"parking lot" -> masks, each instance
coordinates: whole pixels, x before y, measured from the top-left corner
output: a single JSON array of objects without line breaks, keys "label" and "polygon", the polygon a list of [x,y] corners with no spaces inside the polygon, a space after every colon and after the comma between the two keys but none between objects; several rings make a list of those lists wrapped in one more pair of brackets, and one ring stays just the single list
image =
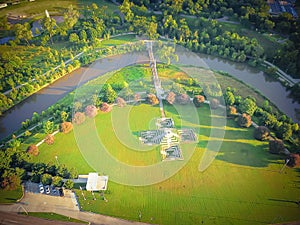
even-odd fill
[{"label": "parking lot", "polygon": [[[60,192],[60,188],[55,187],[50,185],[45,185],[40,184],[27,181],[24,186],[25,188],[25,192],[38,193],[39,193],[52,196],[63,196],[63,191],[61,190]],[[46,187],[48,186],[48,188]]]}]

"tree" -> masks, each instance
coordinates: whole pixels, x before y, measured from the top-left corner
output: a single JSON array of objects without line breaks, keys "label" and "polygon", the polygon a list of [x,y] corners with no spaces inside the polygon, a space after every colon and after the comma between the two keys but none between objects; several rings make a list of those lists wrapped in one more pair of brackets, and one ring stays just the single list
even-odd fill
[{"label": "tree", "polygon": [[88,105],[87,107],[86,105],[85,112],[86,116],[90,118],[93,118],[97,115],[98,111],[96,107],[97,106],[92,105]]},{"label": "tree", "polygon": [[134,17],[134,13],[132,12],[131,8],[133,5],[133,3],[128,0],[124,0],[122,4],[122,5],[119,6],[120,11],[125,15],[125,20],[129,22],[131,22],[132,21]]},{"label": "tree", "polygon": [[107,112],[111,111],[112,107],[112,106],[105,102],[103,103],[102,104],[100,108],[101,111],[103,112]]},{"label": "tree", "polygon": [[217,109],[219,107],[219,103],[220,104],[218,99],[214,98],[210,100],[210,105],[211,109]]},{"label": "tree", "polygon": [[46,144],[50,145],[54,144],[54,140],[55,140],[53,135],[49,134],[45,137],[45,139],[44,140]]},{"label": "tree", "polygon": [[237,109],[233,106],[229,106],[228,110],[228,114],[231,115],[236,115],[237,113]]},{"label": "tree", "polygon": [[54,176],[52,179],[52,185],[56,187],[61,187],[63,184],[63,179],[59,176]]},{"label": "tree", "polygon": [[27,148],[27,152],[32,155],[37,156],[39,154],[39,150],[37,146],[32,144],[33,145],[31,145]]},{"label": "tree", "polygon": [[52,176],[51,175],[46,173],[47,174],[43,174],[41,180],[41,181],[43,184],[44,185],[50,185],[52,182]]},{"label": "tree", "polygon": [[49,38],[50,38],[52,45],[53,43],[53,38],[52,40],[53,35],[57,34],[56,33],[56,29],[55,28],[57,27],[56,20],[52,18],[45,17],[42,22],[42,26],[45,31],[49,34]]},{"label": "tree", "polygon": [[292,167],[300,167],[300,155],[298,154],[291,154],[287,157],[286,161],[289,160],[287,164],[287,166]]},{"label": "tree", "polygon": [[71,180],[66,180],[65,184],[64,182],[64,187],[67,189],[72,189],[74,185],[74,182]]},{"label": "tree", "polygon": [[152,105],[156,105],[159,104],[159,101],[155,94],[148,94],[147,97],[147,102]]},{"label": "tree", "polygon": [[82,103],[77,101],[75,102],[73,107],[75,112],[76,112],[80,110],[81,110],[82,106]]},{"label": "tree", "polygon": [[274,139],[276,140],[270,140],[269,143],[269,152],[273,154],[278,154],[284,152],[285,147],[284,146],[283,141],[279,139]]},{"label": "tree", "polygon": [[69,37],[69,41],[72,43],[77,44],[81,43],[80,42],[79,36],[75,33],[71,33]]},{"label": "tree", "polygon": [[116,102],[119,107],[123,107],[126,106],[126,102],[123,98],[119,97],[116,99]]},{"label": "tree", "polygon": [[179,104],[185,105],[189,103],[190,103],[190,97],[186,94],[180,94],[176,99]]},{"label": "tree", "polygon": [[205,97],[202,95],[197,95],[193,98],[193,102],[196,107],[200,107],[204,102],[205,101]]},{"label": "tree", "polygon": [[246,99],[239,104],[239,109],[241,112],[242,113],[246,113],[250,115],[251,116],[252,116],[257,108],[256,102],[251,98],[247,97]]},{"label": "tree", "polygon": [[61,132],[65,133],[65,134],[70,132],[73,128],[73,126],[71,122],[64,122],[62,123],[61,124]]},{"label": "tree", "polygon": [[61,111],[60,116],[61,116],[61,120],[62,122],[66,122],[67,119],[69,115],[67,112],[63,111]]},{"label": "tree", "polygon": [[73,117],[73,120],[72,120],[74,124],[78,125],[82,124],[85,120],[86,118],[84,113],[80,112],[76,112]]},{"label": "tree", "polygon": [[110,84],[105,84],[103,87],[101,93],[102,91],[102,100],[105,102],[109,103],[113,103],[115,100],[117,96],[117,94],[113,89]]},{"label": "tree", "polygon": [[175,52],[175,48],[171,46],[167,46],[165,45],[157,51],[157,53],[159,57],[159,59],[165,63],[166,63],[167,66],[170,65],[172,59],[176,61],[178,61],[178,56]]},{"label": "tree", "polygon": [[49,134],[53,133],[54,127],[54,122],[52,122],[48,120],[48,121],[44,123],[43,127],[44,131],[45,134]]},{"label": "tree", "polygon": [[176,94],[173,92],[169,92],[166,98],[167,102],[172,105],[175,101],[176,97]]},{"label": "tree", "polygon": [[286,140],[290,139],[290,138],[292,135],[292,125],[288,123],[283,123],[279,128],[277,132],[276,131],[277,136],[281,139]]},{"label": "tree", "polygon": [[135,93],[134,96],[134,100],[137,104],[141,99],[141,97],[139,93]]},{"label": "tree", "polygon": [[264,126],[260,126],[256,128],[255,127],[254,133],[254,137],[255,139],[263,141],[268,139],[270,134],[270,130],[266,127]]},{"label": "tree", "polygon": [[21,181],[20,177],[16,174],[12,173],[7,173],[7,172],[2,175],[2,177],[1,188],[5,190],[14,190],[18,188],[19,186],[20,188]]},{"label": "tree", "polygon": [[245,113],[243,113],[243,114],[239,116],[238,120],[238,124],[242,127],[250,127],[251,125],[251,116]]},{"label": "tree", "polygon": [[227,91],[225,94],[224,99],[225,97],[225,101],[227,105],[231,106],[235,103],[235,99],[234,95],[231,91]]},{"label": "tree", "polygon": [[16,24],[15,27],[15,37],[17,41],[21,40],[25,40],[28,46],[29,44],[29,42],[32,38],[33,37],[31,29],[30,24],[26,22],[26,24],[25,22],[22,26],[22,24]]}]

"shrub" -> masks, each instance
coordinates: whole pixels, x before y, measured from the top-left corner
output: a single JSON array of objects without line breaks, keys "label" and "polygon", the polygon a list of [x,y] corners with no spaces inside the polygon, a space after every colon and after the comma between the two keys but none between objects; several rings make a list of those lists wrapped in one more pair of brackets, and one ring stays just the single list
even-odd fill
[{"label": "shrub", "polygon": [[112,107],[112,106],[105,102],[103,103],[102,104],[100,110],[103,112],[107,112],[111,111]]},{"label": "shrub", "polygon": [[65,133],[65,134],[70,132],[73,128],[73,126],[71,122],[64,122],[62,123],[61,124],[61,132]]},{"label": "shrub", "polygon": [[27,152],[32,155],[37,156],[39,154],[39,150],[37,146],[35,145],[31,145],[27,148]]},{"label": "shrub", "polygon": [[244,127],[250,127],[251,125],[251,116],[245,113],[243,113],[243,114],[239,116],[238,121],[239,126]]},{"label": "shrub", "polygon": [[159,104],[159,101],[157,97],[155,96],[157,95],[152,94],[148,94],[147,97],[147,102],[152,105],[156,105]]},{"label": "shrub", "polygon": [[293,131],[292,129],[292,125],[287,123],[283,123],[280,127],[279,125],[278,131],[276,133],[278,137],[284,140],[288,140],[292,135]]},{"label": "shrub", "polygon": [[175,101],[176,95],[174,92],[169,92],[166,98],[166,101],[170,104],[172,105]]},{"label": "shrub", "polygon": [[126,102],[123,98],[119,97],[116,99],[116,102],[118,106],[118,107],[122,107],[126,106]]},{"label": "shrub", "polygon": [[139,93],[135,93],[137,94],[134,94],[134,100],[136,103],[140,101],[141,99],[141,97]]},{"label": "shrub", "polygon": [[220,103],[218,99],[214,98],[210,100],[210,105],[211,109],[217,109]]},{"label": "shrub", "polygon": [[270,130],[266,127],[264,126],[261,126],[257,127],[254,131],[254,138],[258,140],[267,140],[269,138],[270,132]]},{"label": "shrub", "polygon": [[51,145],[54,143],[54,139],[55,140],[53,135],[49,134],[45,137],[45,139],[44,140],[46,144]]},{"label": "shrub", "polygon": [[52,185],[57,187],[61,187],[63,185],[63,181],[62,177],[58,176],[54,176],[52,179]]},{"label": "shrub", "polygon": [[181,95],[177,96],[177,102],[180,104],[185,105],[189,103],[190,101],[190,97],[186,94],[179,94]]},{"label": "shrub", "polygon": [[193,102],[196,107],[200,107],[204,102],[205,101],[205,97],[201,95],[196,95],[193,100]]},{"label": "shrub", "polygon": [[269,152],[273,154],[278,154],[284,152],[285,147],[284,146],[283,141],[279,139],[275,139],[277,140],[270,140],[269,143]]},{"label": "shrub", "polygon": [[52,176],[51,175],[46,173],[47,174],[43,174],[41,180],[41,182],[45,185],[50,185],[52,182]]},{"label": "shrub", "polygon": [[241,112],[242,113],[246,113],[252,116],[257,108],[256,102],[251,98],[247,97],[249,98],[247,98],[239,104],[239,109]]},{"label": "shrub", "polygon": [[74,185],[74,182],[72,180],[68,180],[64,183],[64,187],[67,189],[72,189]]},{"label": "shrub", "polygon": [[85,114],[81,112],[76,112],[73,117],[73,121],[72,119],[73,123],[76,123],[74,124],[79,125],[81,124],[85,121],[86,117],[85,119]]},{"label": "shrub", "polygon": [[85,109],[85,113],[87,117],[88,116],[90,118],[92,118],[96,116],[98,112],[97,113],[97,109],[96,106],[92,105],[88,105]]}]

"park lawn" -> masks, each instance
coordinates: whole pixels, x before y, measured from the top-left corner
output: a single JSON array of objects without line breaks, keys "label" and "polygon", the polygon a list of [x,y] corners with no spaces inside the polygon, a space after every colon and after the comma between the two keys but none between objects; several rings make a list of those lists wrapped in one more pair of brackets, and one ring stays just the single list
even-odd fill
[{"label": "park lawn", "polygon": [[70,222],[82,224],[88,224],[88,222],[83,221],[72,218],[62,215],[56,213],[38,212],[28,212],[28,214],[23,213],[21,214],[27,215],[33,217],[43,218],[43,219],[59,221]]},{"label": "park lawn", "polygon": [[1,15],[3,16],[9,14],[16,16],[23,15],[27,17],[37,17],[45,14],[45,10],[48,10],[51,15],[62,15],[64,11],[65,10],[71,5],[75,8],[80,9],[84,7],[85,6],[89,6],[93,3],[97,3],[98,7],[105,6],[107,6],[107,12],[112,13],[119,8],[114,4],[108,1],[104,0],[50,0],[52,1],[46,0],[37,0],[33,2],[22,2],[19,4],[11,6],[1,9]]},{"label": "park lawn", "polygon": [[[79,190],[76,190],[80,204],[83,210],[119,217],[131,220],[138,220],[139,210],[142,214],[142,221],[157,224],[198,224],[202,222],[206,224],[258,224],[300,220],[299,209],[295,201],[300,194],[298,172],[294,169],[286,168],[283,173],[279,173],[284,161],[278,156],[267,153],[268,146],[267,142],[260,142],[252,138],[253,128],[245,129],[237,127],[236,122],[232,120],[228,120],[225,137],[220,151],[210,167],[202,173],[198,171],[198,166],[205,149],[209,134],[209,113],[208,105],[198,109],[200,121],[199,143],[192,157],[182,169],[172,177],[167,180],[157,184],[141,187],[126,186],[109,181],[109,192],[105,195],[108,202],[100,200],[100,196],[96,195],[97,201],[92,200],[91,193],[85,192],[87,200],[83,200]],[[165,106],[166,111],[169,115],[173,114],[172,106]],[[131,158],[132,154],[129,150],[126,157]],[[217,139],[211,141],[223,141]]]},{"label": "park lawn", "polygon": [[21,198],[23,193],[22,192],[22,187],[20,186],[15,190],[6,190],[0,189],[0,202],[1,204],[6,203],[14,203],[19,199]]},{"label": "park lawn", "polygon": [[136,36],[135,34],[126,34],[128,35],[123,35],[115,37],[113,37],[107,40],[102,40],[100,46],[98,47],[107,47],[119,45],[125,44],[130,42],[134,42],[137,41]]}]

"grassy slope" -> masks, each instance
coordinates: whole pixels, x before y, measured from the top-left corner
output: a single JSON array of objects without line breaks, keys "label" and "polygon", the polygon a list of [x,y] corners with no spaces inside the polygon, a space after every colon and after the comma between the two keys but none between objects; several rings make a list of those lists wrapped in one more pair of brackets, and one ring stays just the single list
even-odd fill
[{"label": "grassy slope", "polygon": [[[28,217],[29,216],[41,218],[49,220],[61,221],[68,222],[83,224],[88,224],[88,222],[83,221],[72,218],[58,214],[54,213],[38,212],[28,212]],[[27,214],[24,213],[24,215],[27,215]]]},{"label": "grassy slope", "polygon": [[13,203],[15,202],[22,197],[22,188],[20,187],[15,190],[11,191],[7,191],[0,189],[0,203]]}]

